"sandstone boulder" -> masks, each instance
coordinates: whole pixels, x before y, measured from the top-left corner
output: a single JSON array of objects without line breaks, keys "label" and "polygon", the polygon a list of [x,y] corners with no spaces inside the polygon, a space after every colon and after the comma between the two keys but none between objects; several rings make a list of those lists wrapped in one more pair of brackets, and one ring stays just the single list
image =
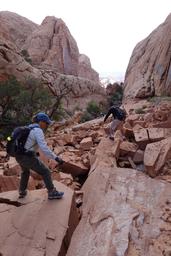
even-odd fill
[{"label": "sandstone boulder", "polygon": [[144,159],[144,163],[146,170],[147,173],[152,177],[153,177],[157,176],[160,172],[166,161],[167,160],[171,157],[171,138],[169,138],[167,139],[161,140],[161,141],[148,144],[145,150]]},{"label": "sandstone boulder", "polygon": [[80,143],[80,145],[81,149],[86,150],[91,150],[89,149],[93,146],[93,142],[91,137],[87,137],[83,139]]}]

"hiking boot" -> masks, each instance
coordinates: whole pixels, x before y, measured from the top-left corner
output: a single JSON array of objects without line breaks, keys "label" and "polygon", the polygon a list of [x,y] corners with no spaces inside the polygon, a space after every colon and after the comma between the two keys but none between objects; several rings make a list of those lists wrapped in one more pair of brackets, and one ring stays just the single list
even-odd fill
[{"label": "hiking boot", "polygon": [[58,190],[54,189],[53,190],[48,192],[48,198],[49,200],[56,199],[61,199],[63,197],[64,193],[65,192],[56,191]]},{"label": "hiking boot", "polygon": [[24,198],[27,194],[27,190],[23,191],[19,191],[19,198]]}]

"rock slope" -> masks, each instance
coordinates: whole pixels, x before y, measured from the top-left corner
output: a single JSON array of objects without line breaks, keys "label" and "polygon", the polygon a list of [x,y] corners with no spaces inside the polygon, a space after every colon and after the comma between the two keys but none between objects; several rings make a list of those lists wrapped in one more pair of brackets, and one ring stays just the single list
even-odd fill
[{"label": "rock slope", "polygon": [[125,83],[124,81],[125,88],[124,93],[125,99],[130,98],[143,98],[150,97],[155,95],[159,96],[164,95],[171,95],[171,13],[163,23],[152,32],[148,37],[137,44],[133,52],[128,65],[125,77]]}]

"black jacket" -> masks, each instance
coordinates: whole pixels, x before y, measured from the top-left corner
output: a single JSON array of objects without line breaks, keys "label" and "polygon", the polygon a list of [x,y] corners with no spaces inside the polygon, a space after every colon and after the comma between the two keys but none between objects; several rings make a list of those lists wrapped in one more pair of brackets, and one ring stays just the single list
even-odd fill
[{"label": "black jacket", "polygon": [[117,119],[117,116],[118,112],[116,107],[112,106],[109,110],[104,119],[104,123],[106,121],[108,117],[112,114],[114,119]]}]

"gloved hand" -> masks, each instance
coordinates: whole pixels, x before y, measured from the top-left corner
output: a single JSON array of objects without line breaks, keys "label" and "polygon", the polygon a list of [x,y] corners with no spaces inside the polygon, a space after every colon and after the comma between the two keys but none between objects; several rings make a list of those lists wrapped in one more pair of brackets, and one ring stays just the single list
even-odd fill
[{"label": "gloved hand", "polygon": [[58,163],[60,165],[64,163],[64,162],[61,158],[57,156],[55,159]]}]

